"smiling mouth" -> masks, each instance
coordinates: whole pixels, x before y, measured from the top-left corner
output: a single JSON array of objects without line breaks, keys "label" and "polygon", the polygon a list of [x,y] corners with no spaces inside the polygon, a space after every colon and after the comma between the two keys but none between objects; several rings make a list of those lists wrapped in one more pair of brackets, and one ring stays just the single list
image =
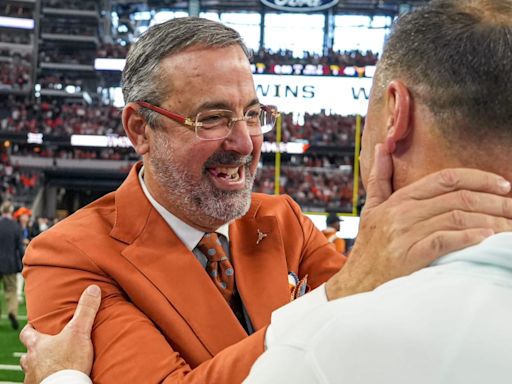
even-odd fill
[{"label": "smiling mouth", "polygon": [[246,165],[232,166],[223,165],[215,167],[215,166],[206,168],[207,174],[210,178],[216,188],[227,191],[238,191],[246,188]]},{"label": "smiling mouth", "polygon": [[215,177],[218,178],[224,179],[228,181],[235,182],[239,181],[240,179],[243,175],[241,175],[241,170],[243,169],[243,165],[238,167],[219,167],[209,168],[207,169],[210,174]]}]

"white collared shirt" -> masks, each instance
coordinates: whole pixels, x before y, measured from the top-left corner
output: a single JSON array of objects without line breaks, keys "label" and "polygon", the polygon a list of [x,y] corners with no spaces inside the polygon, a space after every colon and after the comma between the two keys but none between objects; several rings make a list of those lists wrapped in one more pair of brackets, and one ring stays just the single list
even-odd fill
[{"label": "white collared shirt", "polygon": [[[207,261],[206,256],[199,251],[196,247],[205,234],[206,233],[193,227],[186,223],[170,212],[155,200],[148,190],[143,178],[144,172],[144,165],[139,171],[138,176],[141,187],[145,195],[151,204],[162,217],[177,236],[189,250],[193,252],[196,257],[203,267],[206,267]],[[225,223],[214,231],[217,233],[223,235],[225,239],[221,238],[221,242],[226,253],[230,258],[229,245],[229,223]]]},{"label": "white collared shirt", "polygon": [[[311,312],[295,313],[287,317],[286,306],[274,312],[272,319],[274,337],[267,350],[255,363],[244,384],[283,383],[310,384],[335,384],[339,383],[364,384],[442,384],[507,384],[511,382],[510,364],[512,360],[512,332],[510,327],[512,313],[512,232],[495,234],[476,246],[466,248],[443,257],[430,266],[403,278],[395,279],[369,292],[332,301]],[[289,326],[274,326],[281,323]]]}]

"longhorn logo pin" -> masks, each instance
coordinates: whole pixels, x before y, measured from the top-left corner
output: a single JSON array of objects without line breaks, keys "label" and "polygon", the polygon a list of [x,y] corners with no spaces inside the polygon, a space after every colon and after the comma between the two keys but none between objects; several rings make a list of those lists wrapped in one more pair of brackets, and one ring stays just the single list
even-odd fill
[{"label": "longhorn logo pin", "polygon": [[263,232],[258,229],[257,230],[258,234],[258,238],[256,242],[257,245],[266,237],[269,235]]}]

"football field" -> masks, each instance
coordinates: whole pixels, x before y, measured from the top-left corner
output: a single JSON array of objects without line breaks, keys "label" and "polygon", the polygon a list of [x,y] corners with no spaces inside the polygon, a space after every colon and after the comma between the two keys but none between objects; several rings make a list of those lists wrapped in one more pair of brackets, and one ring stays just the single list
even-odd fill
[{"label": "football field", "polygon": [[7,311],[3,291],[3,286],[0,282],[0,301],[2,310],[0,320],[0,384],[13,383],[23,383],[23,373],[19,365],[20,354],[24,352],[25,348],[21,343],[18,338],[19,333],[26,323],[26,309],[24,304],[20,304],[18,320],[19,320],[20,326],[17,331],[13,330],[9,321],[7,318]]}]

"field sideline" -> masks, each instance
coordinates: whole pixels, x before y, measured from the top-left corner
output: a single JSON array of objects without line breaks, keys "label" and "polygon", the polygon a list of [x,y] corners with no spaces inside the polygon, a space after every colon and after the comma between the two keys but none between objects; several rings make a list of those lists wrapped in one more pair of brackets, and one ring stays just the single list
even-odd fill
[{"label": "field sideline", "polygon": [[0,282],[0,300],[2,311],[1,309],[0,326],[0,384],[13,383],[22,383],[24,377],[23,373],[19,367],[19,363],[20,353],[24,352],[25,348],[21,343],[18,338],[19,333],[26,323],[26,309],[24,304],[20,304],[19,309],[19,317],[20,327],[18,331],[13,330],[9,321],[7,318],[7,311],[3,291],[3,284]]}]

